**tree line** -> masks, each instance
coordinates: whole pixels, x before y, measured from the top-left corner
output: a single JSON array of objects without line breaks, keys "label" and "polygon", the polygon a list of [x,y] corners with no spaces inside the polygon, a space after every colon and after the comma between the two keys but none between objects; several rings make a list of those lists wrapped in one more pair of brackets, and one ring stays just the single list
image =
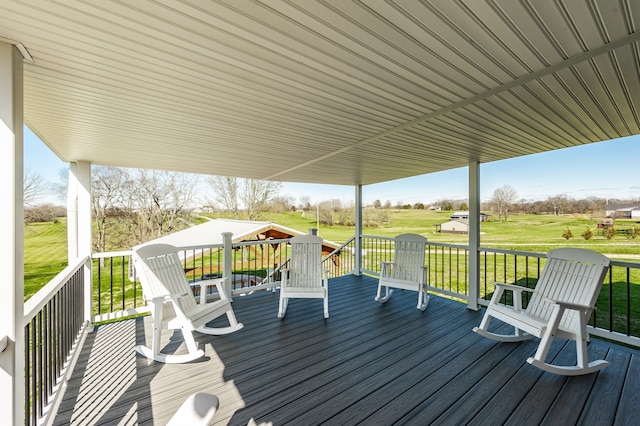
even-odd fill
[{"label": "tree line", "polygon": [[[509,216],[514,213],[531,214],[550,214],[555,216],[570,214],[587,214],[597,217],[604,217],[606,204],[630,204],[640,202],[636,200],[608,199],[593,196],[581,199],[572,198],[563,193],[550,196],[543,200],[529,200],[519,197],[517,192],[511,185],[505,185],[496,189],[489,200],[481,203],[481,210],[493,212],[496,216],[497,221],[507,221]],[[459,200],[445,198],[430,204],[416,203],[412,205],[400,203],[396,204],[395,208],[402,209],[433,209],[447,211],[465,211],[469,209],[467,199]],[[393,208],[389,200],[383,204],[377,199],[371,206],[376,208],[388,209]]]},{"label": "tree line", "polygon": [[[266,212],[302,211],[309,218],[327,226],[355,226],[355,203],[333,199],[312,204],[309,197],[302,197],[297,206],[294,199],[280,194],[282,184],[278,182],[219,176],[210,176],[203,180],[197,176],[182,173],[103,166],[92,166],[92,212],[95,225],[94,250],[99,252],[133,246],[190,226],[194,221],[193,216],[197,206],[209,211],[225,211],[236,219],[261,220]],[[508,184],[496,189],[490,199],[481,205],[481,210],[494,212],[498,221],[507,220],[511,213],[546,214],[589,214],[602,217],[607,200],[595,197],[577,200],[562,194],[552,196],[540,201],[531,201],[519,198],[516,190]],[[50,204],[38,205],[37,201],[43,194],[51,189],[38,173],[27,170],[24,175],[25,222],[53,221],[66,214],[66,208]],[[394,208],[390,201],[375,201],[363,211],[363,226],[376,227],[391,224],[389,209]],[[411,205],[398,202],[394,207],[399,209],[417,209],[436,208],[440,210],[468,210],[468,200],[442,199],[432,204],[415,203]],[[62,198],[66,198],[66,185],[57,185],[55,189]],[[629,200],[611,200],[622,203]]]}]

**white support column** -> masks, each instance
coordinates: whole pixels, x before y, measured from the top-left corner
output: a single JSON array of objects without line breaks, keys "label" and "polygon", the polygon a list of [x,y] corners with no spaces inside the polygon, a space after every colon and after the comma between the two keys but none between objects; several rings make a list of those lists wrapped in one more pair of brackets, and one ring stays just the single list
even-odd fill
[{"label": "white support column", "polygon": [[69,264],[73,263],[77,259],[79,254],[78,247],[78,192],[77,165],[76,163],[70,163],[70,167],[68,176],[67,195],[67,230],[68,252],[68,260]]},{"label": "white support column", "polygon": [[2,417],[5,424],[24,425],[24,300],[24,264],[23,247],[24,225],[23,196],[23,58],[15,46],[0,41],[0,123],[0,201],[0,260],[0,269],[2,276],[0,283],[0,341],[6,336],[7,347],[0,353],[0,401],[2,401]]},{"label": "white support column", "polygon": [[480,262],[479,258],[480,238],[480,189],[479,162],[470,162],[469,165],[469,284],[469,296],[468,309],[478,311],[478,301],[480,281]]},{"label": "white support column", "polygon": [[92,253],[92,218],[91,195],[91,163],[84,161],[76,162],[75,170],[75,174],[77,185],[77,210],[78,256],[90,256]]},{"label": "white support column", "polygon": [[233,270],[232,253],[232,237],[233,233],[229,232],[224,232],[222,233],[224,249],[223,250],[223,278],[227,278],[225,285],[225,291],[229,298],[232,299],[232,274]]},{"label": "white support column", "polygon": [[92,311],[92,285],[91,262],[90,258],[92,253],[92,218],[91,195],[91,162],[80,161],[75,164],[74,171],[77,195],[77,249],[78,257],[89,257],[84,269],[85,289],[85,321],[93,322]]},{"label": "white support column", "polygon": [[362,240],[363,222],[362,185],[357,185],[355,188],[355,260],[354,275],[358,276],[362,275]]}]

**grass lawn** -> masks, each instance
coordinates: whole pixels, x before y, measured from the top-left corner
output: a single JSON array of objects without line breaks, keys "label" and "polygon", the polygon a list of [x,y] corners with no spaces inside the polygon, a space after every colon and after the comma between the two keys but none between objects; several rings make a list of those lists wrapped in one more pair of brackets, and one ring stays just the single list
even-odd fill
[{"label": "grass lawn", "polygon": [[[597,227],[598,219],[578,216],[527,215],[516,214],[510,216],[507,222],[490,221],[481,223],[481,246],[544,253],[556,247],[579,247],[586,248],[609,255],[614,259],[618,254],[620,258],[627,259],[635,257],[640,261],[640,238],[632,239],[624,235],[618,235],[609,241],[602,235],[597,235]],[[364,227],[363,234],[393,237],[401,233],[418,233],[427,237],[429,241],[459,244],[468,244],[468,236],[463,234],[435,233],[435,225],[448,221],[452,212],[438,212],[423,210],[399,210],[389,209],[390,222],[374,228]],[[309,212],[303,217],[301,212],[289,212],[280,214],[271,214],[268,220],[303,231],[316,226],[314,212]],[[320,224],[319,234],[325,239],[341,243],[354,236],[354,227],[340,226],[327,226]],[[616,220],[616,228],[627,229],[634,225],[639,225],[636,221],[626,220]],[[588,226],[595,235],[589,241],[580,236]],[[568,227],[574,236],[568,240],[562,237],[563,233]]]},{"label": "grass lawn", "polygon": [[57,222],[37,223],[27,224],[24,229],[24,259],[25,301],[46,284],[68,265],[67,258],[67,232],[66,219],[62,218]]}]

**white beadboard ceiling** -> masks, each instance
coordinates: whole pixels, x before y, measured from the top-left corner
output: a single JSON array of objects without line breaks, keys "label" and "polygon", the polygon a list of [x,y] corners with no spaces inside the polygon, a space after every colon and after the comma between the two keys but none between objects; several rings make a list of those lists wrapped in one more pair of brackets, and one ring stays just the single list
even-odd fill
[{"label": "white beadboard ceiling", "polygon": [[34,59],[24,66],[25,123],[64,161],[84,160],[97,164],[289,181],[352,185],[373,183],[465,166],[471,161],[488,162],[626,136],[640,133],[640,0],[263,0],[135,0],[123,1],[87,0],[3,0],[0,4],[0,38],[22,44]]}]

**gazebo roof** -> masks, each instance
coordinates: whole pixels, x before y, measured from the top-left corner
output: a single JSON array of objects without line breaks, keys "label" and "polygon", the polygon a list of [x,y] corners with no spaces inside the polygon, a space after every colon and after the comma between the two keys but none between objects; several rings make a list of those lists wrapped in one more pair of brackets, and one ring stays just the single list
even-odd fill
[{"label": "gazebo roof", "polygon": [[[189,228],[163,236],[145,243],[143,245],[158,243],[170,244],[180,248],[201,246],[206,247],[214,245],[223,244],[222,232],[229,232],[233,233],[232,242],[238,242],[274,239],[284,239],[299,235],[303,235],[306,233],[271,222],[234,220],[217,218]],[[328,252],[339,247],[339,244],[325,240],[323,244],[323,251]]]}]

